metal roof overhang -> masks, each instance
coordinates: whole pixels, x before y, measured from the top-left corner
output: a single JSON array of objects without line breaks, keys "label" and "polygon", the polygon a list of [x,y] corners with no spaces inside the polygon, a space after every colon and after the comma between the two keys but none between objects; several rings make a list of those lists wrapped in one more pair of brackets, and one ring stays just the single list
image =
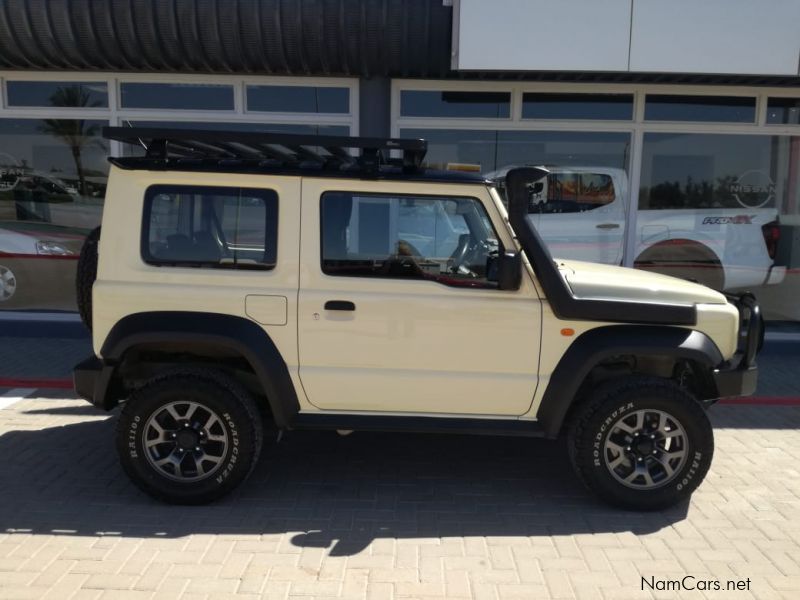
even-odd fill
[{"label": "metal roof overhang", "polygon": [[452,9],[441,0],[0,0],[0,69],[15,70],[156,72],[163,73],[193,73],[468,79],[625,83],[663,83],[800,86],[800,77],[578,72],[459,72],[450,70]]}]

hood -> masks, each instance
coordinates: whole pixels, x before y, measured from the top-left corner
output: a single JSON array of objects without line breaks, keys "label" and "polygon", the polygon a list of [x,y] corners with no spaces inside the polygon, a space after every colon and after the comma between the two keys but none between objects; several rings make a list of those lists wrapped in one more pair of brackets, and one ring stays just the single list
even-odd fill
[{"label": "hood", "polygon": [[635,269],[569,260],[555,259],[560,271],[565,278],[575,297],[583,299],[621,300],[652,303],[666,302],[680,304],[726,304],[727,300],[722,294],[708,287],[677,278]]}]

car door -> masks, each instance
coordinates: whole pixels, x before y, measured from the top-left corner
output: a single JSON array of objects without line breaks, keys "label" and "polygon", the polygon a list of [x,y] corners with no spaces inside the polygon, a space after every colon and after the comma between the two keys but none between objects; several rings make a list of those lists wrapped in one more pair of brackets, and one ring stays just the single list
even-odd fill
[{"label": "car door", "polygon": [[582,260],[606,264],[621,264],[625,226],[625,205],[623,181],[614,170],[566,170],[551,171],[547,179],[545,189],[540,193],[541,201],[532,205],[532,218],[537,229],[553,255],[559,258]]},{"label": "car door", "polygon": [[[482,415],[521,415],[529,409],[536,387],[542,308],[531,279],[526,275],[519,291],[499,291],[486,279],[487,258],[502,245],[512,246],[506,231],[500,241],[481,201],[473,196],[475,187],[397,182],[398,193],[385,194],[385,183],[303,179],[301,278],[298,309],[300,378],[308,400],[319,409],[339,411]],[[490,203],[488,191],[482,199]]]}]

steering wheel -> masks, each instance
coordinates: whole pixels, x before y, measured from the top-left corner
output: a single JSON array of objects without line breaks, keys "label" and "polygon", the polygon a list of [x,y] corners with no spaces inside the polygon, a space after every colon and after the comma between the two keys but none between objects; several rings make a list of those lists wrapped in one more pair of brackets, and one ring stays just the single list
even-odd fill
[{"label": "steering wheel", "polygon": [[470,266],[475,264],[476,254],[481,247],[482,243],[473,239],[470,233],[460,235],[457,247],[447,262],[448,271],[452,273],[474,278],[480,277]]},{"label": "steering wheel", "polygon": [[459,235],[457,246],[447,261],[448,269],[454,273],[458,272],[460,267],[462,267],[469,252],[471,244],[471,235],[468,233]]}]

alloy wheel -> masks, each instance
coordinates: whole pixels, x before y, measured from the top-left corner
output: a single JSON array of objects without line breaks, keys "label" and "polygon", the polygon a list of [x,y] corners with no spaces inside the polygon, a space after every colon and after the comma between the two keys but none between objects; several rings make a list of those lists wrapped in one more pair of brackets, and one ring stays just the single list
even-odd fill
[{"label": "alloy wheel", "polygon": [[191,482],[205,479],[213,475],[222,465],[229,447],[229,436],[219,415],[208,407],[193,401],[175,401],[163,406],[150,417],[145,425],[143,442],[145,453],[150,464],[163,475],[170,479],[182,482]]},{"label": "alloy wheel", "polygon": [[635,411],[622,417],[612,426],[604,444],[603,457],[606,465],[614,478],[627,487],[643,490],[662,487],[676,477],[683,467],[688,457],[687,435],[683,427],[675,417],[664,411],[644,409]]},{"label": "alloy wheel", "polygon": [[0,302],[8,300],[13,296],[16,291],[17,285],[17,281],[13,272],[8,268],[0,264]]}]

